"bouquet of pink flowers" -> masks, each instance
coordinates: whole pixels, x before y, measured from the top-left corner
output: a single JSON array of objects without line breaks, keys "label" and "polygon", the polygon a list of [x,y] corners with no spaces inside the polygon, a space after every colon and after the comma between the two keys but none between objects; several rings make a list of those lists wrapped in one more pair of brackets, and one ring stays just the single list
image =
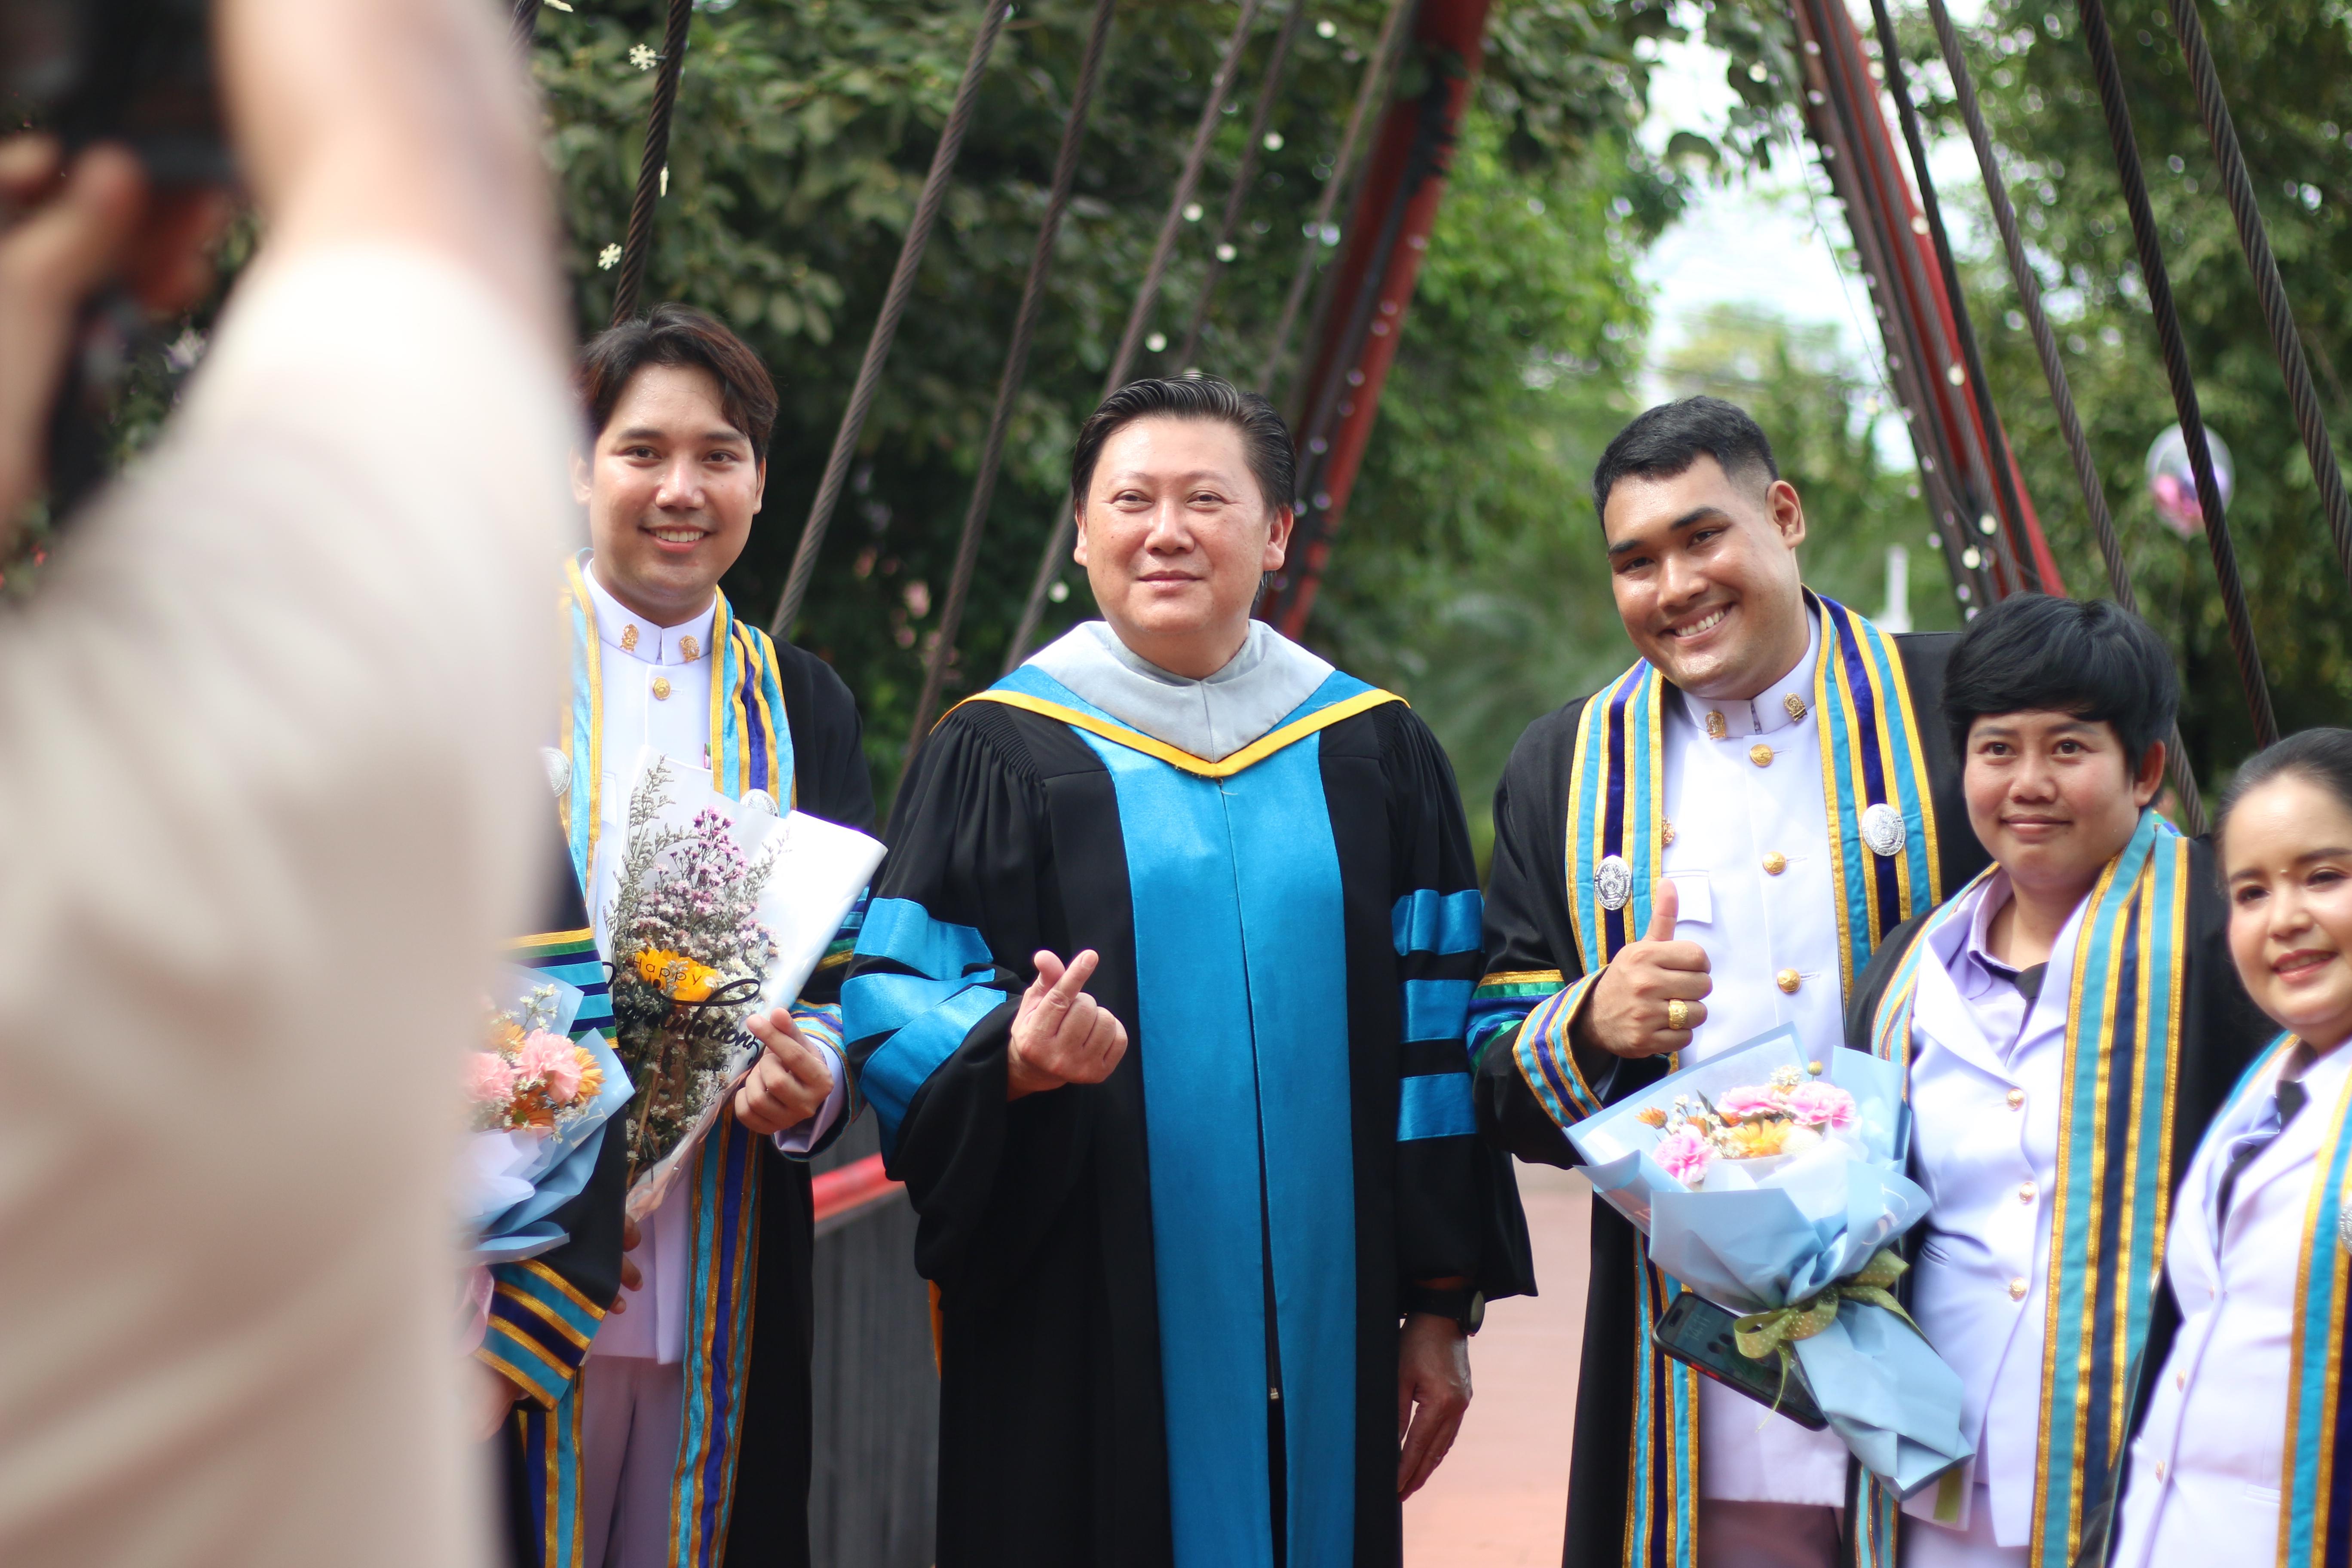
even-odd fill
[{"label": "bouquet of pink flowers", "polygon": [[518,965],[505,972],[494,997],[486,998],[483,1047],[466,1058],[465,1080],[472,1127],[462,1179],[463,1216],[477,1263],[519,1261],[550,1249],[566,1238],[549,1216],[583,1188],[597,1159],[605,1123],[628,1100],[630,1084],[617,1058],[597,1031],[583,1025],[577,1037],[572,1032],[584,996],[576,987]]},{"label": "bouquet of pink flowers", "polygon": [[1636,1120],[1663,1132],[1652,1156],[1678,1182],[1694,1188],[1702,1187],[1710,1166],[1717,1160],[1747,1162],[1751,1179],[1777,1167],[1778,1161],[1821,1147],[1828,1135],[1853,1126],[1858,1108],[1851,1092],[1818,1077],[1818,1063],[1801,1069],[1790,1064],[1778,1067],[1764,1085],[1733,1087],[1710,1099],[1700,1090],[1675,1096],[1666,1106],[1646,1106],[1636,1111]]},{"label": "bouquet of pink flowers", "polygon": [[1738,1353],[1778,1363],[1785,1379],[1802,1381],[1825,1419],[1862,1463],[1902,1497],[1916,1494],[1974,1450],[1961,1426],[1961,1384],[1913,1326],[1889,1289],[1906,1268],[1895,1243],[1927,1213],[1928,1196],[1906,1175],[1910,1116],[1901,1067],[1843,1047],[1810,1053],[1786,1026],[1674,1073],[1566,1129],[1596,1193],[1645,1233],[1648,1263],[1676,1284],[1734,1313]]}]

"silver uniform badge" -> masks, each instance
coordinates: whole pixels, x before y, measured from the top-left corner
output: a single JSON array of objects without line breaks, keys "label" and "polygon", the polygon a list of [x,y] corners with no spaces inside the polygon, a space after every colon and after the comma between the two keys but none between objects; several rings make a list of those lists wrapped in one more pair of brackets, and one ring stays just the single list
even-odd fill
[{"label": "silver uniform badge", "polygon": [[571,782],[572,769],[571,759],[562,752],[554,748],[541,748],[541,753],[550,788],[553,795],[560,797],[565,794]]},{"label": "silver uniform badge", "polygon": [[1906,838],[1906,824],[1900,812],[1890,804],[1879,803],[1871,805],[1862,814],[1859,831],[1864,843],[1875,855],[1890,858],[1902,851]]},{"label": "silver uniform badge", "polygon": [[739,804],[746,814],[773,816],[780,815],[778,805],[774,797],[766,791],[755,788],[743,793]]},{"label": "silver uniform badge", "polygon": [[1604,909],[1613,911],[1623,908],[1631,897],[1633,878],[1629,863],[1622,857],[1612,855],[1602,858],[1595,868],[1595,886],[1599,901]]}]

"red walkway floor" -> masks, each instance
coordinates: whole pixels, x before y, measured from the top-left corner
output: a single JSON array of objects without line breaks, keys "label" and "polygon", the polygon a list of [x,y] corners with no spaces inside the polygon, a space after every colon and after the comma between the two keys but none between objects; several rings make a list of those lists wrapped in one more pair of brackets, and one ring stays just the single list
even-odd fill
[{"label": "red walkway floor", "polygon": [[1551,1168],[1518,1166],[1520,1190],[1531,1232],[1540,1297],[1496,1302],[1472,1348],[1473,1403],[1456,1445],[1433,1481],[1404,1506],[1404,1560],[1409,1568],[1552,1568],[1560,1562],[1569,1462],[1587,1272],[1590,1188],[1581,1178]]}]

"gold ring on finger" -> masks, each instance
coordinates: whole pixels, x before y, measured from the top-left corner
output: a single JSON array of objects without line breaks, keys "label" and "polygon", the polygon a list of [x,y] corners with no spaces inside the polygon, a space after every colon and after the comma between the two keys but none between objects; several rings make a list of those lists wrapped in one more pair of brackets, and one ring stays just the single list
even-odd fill
[{"label": "gold ring on finger", "polygon": [[1683,999],[1670,999],[1666,1007],[1666,1021],[1670,1029],[1680,1030],[1687,1028],[1689,1021],[1689,1006]]}]

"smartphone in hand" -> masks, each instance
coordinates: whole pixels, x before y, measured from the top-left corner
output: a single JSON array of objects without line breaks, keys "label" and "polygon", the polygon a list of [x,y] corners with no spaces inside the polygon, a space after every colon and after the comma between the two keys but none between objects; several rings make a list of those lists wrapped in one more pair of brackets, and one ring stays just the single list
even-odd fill
[{"label": "smartphone in hand", "polygon": [[1824,1430],[1829,1424],[1819,1409],[1800,1366],[1790,1363],[1784,1381],[1779,1359],[1758,1361],[1740,1353],[1733,1336],[1737,1315],[1686,1289],[1675,1299],[1654,1330],[1653,1339],[1659,1351],[1811,1430]]}]

